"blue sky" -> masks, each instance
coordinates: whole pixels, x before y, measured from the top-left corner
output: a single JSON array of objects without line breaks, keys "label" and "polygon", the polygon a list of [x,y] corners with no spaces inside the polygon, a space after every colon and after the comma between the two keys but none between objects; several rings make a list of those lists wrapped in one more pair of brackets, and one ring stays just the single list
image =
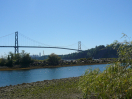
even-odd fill
[{"label": "blue sky", "polygon": [[[31,41],[29,38],[37,41],[47,45],[54,46],[58,46],[71,48],[78,49],[78,41],[81,41],[82,45],[82,50],[93,48],[96,46],[103,45],[111,44],[115,40],[122,41],[125,39],[119,39],[122,37],[122,33],[126,34],[130,37],[132,37],[132,0],[0,0],[0,46],[6,43],[13,46],[15,42],[14,37],[15,32],[18,31],[19,35],[19,45],[30,45],[43,46],[39,44]],[[40,51],[43,55],[43,49],[46,55],[53,53],[62,55],[63,54],[68,54],[76,51],[67,50],[51,49],[46,49],[20,48],[19,51],[24,50],[32,55],[33,54],[39,54]],[[7,54],[10,51],[14,52],[14,48],[0,48],[0,56]],[[13,34],[5,37],[1,37],[13,33]],[[67,46],[71,44],[73,46]],[[22,36],[25,35],[26,37]]]}]

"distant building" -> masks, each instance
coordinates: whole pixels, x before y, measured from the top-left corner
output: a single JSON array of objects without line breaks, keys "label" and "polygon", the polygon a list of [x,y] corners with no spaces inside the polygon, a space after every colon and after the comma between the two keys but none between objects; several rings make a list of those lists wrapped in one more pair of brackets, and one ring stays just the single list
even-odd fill
[{"label": "distant building", "polygon": [[31,58],[35,58],[39,57],[39,55],[30,55]]},{"label": "distant building", "polygon": [[41,57],[41,53],[39,53],[39,57]]}]

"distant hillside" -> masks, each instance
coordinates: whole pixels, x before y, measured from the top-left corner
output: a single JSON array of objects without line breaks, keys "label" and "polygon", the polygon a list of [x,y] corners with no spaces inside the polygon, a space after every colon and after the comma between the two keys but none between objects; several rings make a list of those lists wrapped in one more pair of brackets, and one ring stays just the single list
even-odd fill
[{"label": "distant hillside", "polygon": [[74,53],[66,55],[61,56],[62,59],[73,59],[88,58],[93,58],[97,59],[102,58],[118,58],[117,51],[117,50],[119,46],[118,46],[114,49],[113,50],[113,45],[107,46],[106,47],[103,45],[99,45],[101,46],[97,46],[94,48],[92,48],[88,50],[82,52],[76,53]]},{"label": "distant hillside", "polygon": [[[105,46],[103,45],[97,46],[94,48],[93,48],[80,52],[76,53],[78,52],[66,55],[57,55],[63,59],[73,59],[88,58],[92,58],[96,59],[103,58],[118,58],[117,51],[119,47],[119,45],[117,45],[115,49],[113,49],[113,45],[111,44],[112,45]],[[44,59],[44,56],[36,58],[38,60],[43,60],[48,58],[48,55],[46,55]]]}]

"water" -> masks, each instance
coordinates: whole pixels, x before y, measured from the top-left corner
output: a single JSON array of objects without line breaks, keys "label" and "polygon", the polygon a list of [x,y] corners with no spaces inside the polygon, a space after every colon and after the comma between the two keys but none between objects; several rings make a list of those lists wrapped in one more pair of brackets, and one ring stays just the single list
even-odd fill
[{"label": "water", "polygon": [[4,86],[15,85],[25,83],[29,83],[39,81],[48,80],[57,79],[64,78],[73,77],[77,77],[83,75],[85,72],[85,70],[91,67],[92,67],[92,69],[98,68],[102,71],[100,72],[104,71],[107,64],[100,64],[98,65],[93,65],[77,66],[62,67],[54,68],[46,68],[36,69],[24,70],[20,70],[4,71],[0,71],[0,87]]}]

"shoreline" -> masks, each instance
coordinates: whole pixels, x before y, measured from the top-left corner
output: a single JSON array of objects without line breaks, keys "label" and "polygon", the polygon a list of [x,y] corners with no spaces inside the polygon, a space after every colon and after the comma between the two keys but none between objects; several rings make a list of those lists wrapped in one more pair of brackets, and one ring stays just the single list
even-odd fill
[{"label": "shoreline", "polygon": [[[0,87],[0,98],[4,99],[7,98],[15,98],[19,99],[30,98],[28,99],[34,98],[34,97],[38,99],[47,98],[51,98],[51,97],[55,99],[61,98],[63,97],[65,99],[82,99],[83,97],[83,93],[82,91],[78,89],[79,78],[83,76],[79,76],[77,77],[72,77],[56,79],[48,80],[38,81],[29,83],[25,83],[14,85],[12,85]],[[107,63],[93,63],[89,64],[74,64],[74,66],[76,66],[83,65],[81,66],[88,65],[105,64],[109,64]],[[65,66],[54,66],[40,67],[38,68],[46,68],[63,67],[68,67],[69,65]],[[93,93],[90,95],[90,99],[95,99],[97,94]],[[27,69],[37,69],[38,67],[37,68],[33,67],[35,68],[31,67],[33,68],[17,68],[18,70]],[[58,92],[61,96],[57,96]],[[14,68],[15,70],[17,69],[15,68]],[[50,94],[48,93],[51,92]],[[71,85],[73,86],[70,86]]]},{"label": "shoreline", "polygon": [[[15,87],[22,86],[23,87],[30,86],[34,86],[38,84],[42,84],[42,83],[46,85],[51,83],[54,82],[64,81],[69,80],[76,79],[80,80],[78,79],[83,76],[78,76],[79,77],[74,77],[62,78],[58,79],[46,80],[33,82],[28,83],[24,83],[13,85],[6,86],[8,85],[0,87],[0,91],[2,88],[2,90],[6,88],[10,88],[8,89]],[[48,82],[48,83],[47,84],[47,82]]]},{"label": "shoreline", "polygon": [[10,68],[6,67],[8,68],[0,68],[0,71],[4,71],[15,70],[21,70],[34,69],[47,68],[51,68],[64,67],[75,66],[79,66],[83,65],[81,66],[90,65],[95,65],[104,64],[108,64],[108,62],[103,62],[105,63],[95,63],[81,64],[74,64],[68,65],[64,65],[50,66],[33,66],[25,68],[15,68],[17,67]]},{"label": "shoreline", "polygon": [[[78,87],[80,77],[82,77],[83,76],[79,76],[77,77],[71,77],[58,79],[46,80],[34,82],[29,83],[25,83],[14,85],[7,86],[1,87],[0,88],[0,99],[6,99],[10,98],[19,99],[62,99],[60,98],[67,99],[83,99],[83,95],[84,95],[81,89],[80,91]],[[98,94],[92,92],[91,95],[88,95],[90,99],[97,99]]]},{"label": "shoreline", "polygon": [[[67,97],[67,99],[76,99],[77,97],[82,98],[82,92],[80,90],[76,90],[79,88],[76,88],[79,81],[80,76],[78,77],[73,77],[57,79],[47,80],[40,81],[28,83],[24,83],[20,84],[7,86],[1,87],[0,88],[0,98],[4,99],[11,98],[17,98],[21,99],[28,98],[30,99],[36,97],[37,99],[48,98],[48,99],[52,97],[52,98],[56,99],[60,98],[60,96],[56,96],[57,94],[58,93],[63,95],[61,96]],[[69,83],[72,83],[75,87],[76,85],[75,89],[73,86],[71,90],[70,87]],[[68,90],[67,87],[65,86],[69,86]],[[64,88],[63,90],[60,88]],[[50,90],[51,92],[49,95]],[[74,92],[72,91],[73,89],[74,91]],[[68,92],[71,91],[71,93]]]}]

